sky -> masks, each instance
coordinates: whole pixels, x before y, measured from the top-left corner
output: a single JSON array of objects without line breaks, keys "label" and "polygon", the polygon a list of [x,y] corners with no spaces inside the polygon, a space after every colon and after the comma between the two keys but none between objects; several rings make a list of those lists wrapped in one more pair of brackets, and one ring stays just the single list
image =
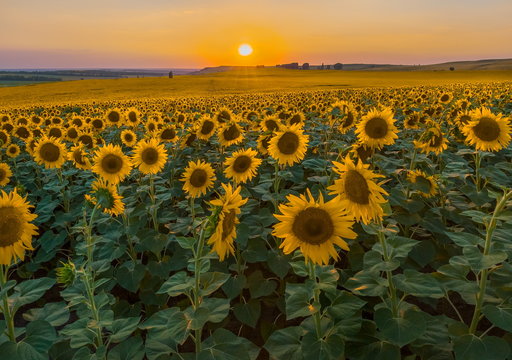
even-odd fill
[{"label": "sky", "polygon": [[[201,68],[207,66],[234,65],[272,65],[291,62],[330,63],[428,64],[450,61],[501,58],[512,58],[512,0],[386,0],[308,0],[99,0],[0,0],[0,68]],[[255,51],[249,56],[240,56],[236,50],[243,43],[250,44]]]}]

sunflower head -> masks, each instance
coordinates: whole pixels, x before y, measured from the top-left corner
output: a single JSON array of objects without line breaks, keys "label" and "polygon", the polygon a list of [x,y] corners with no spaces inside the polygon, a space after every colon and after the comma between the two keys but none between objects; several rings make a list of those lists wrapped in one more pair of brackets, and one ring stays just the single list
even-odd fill
[{"label": "sunflower head", "polygon": [[302,130],[298,124],[285,128],[281,131],[276,132],[274,136],[271,138],[268,149],[270,155],[277,160],[279,164],[285,164],[292,165],[296,162],[301,161],[304,157],[307,150],[307,145],[309,141],[308,135],[304,135]]},{"label": "sunflower head", "polygon": [[90,161],[85,150],[84,150],[83,146],[79,145],[75,145],[71,150],[69,156],[70,158],[78,169],[89,170],[92,166]]},{"label": "sunflower head", "polygon": [[225,162],[225,173],[226,177],[232,179],[238,183],[244,183],[252,179],[256,174],[257,169],[263,160],[256,158],[257,152],[251,149],[245,150],[242,149],[233,153]]},{"label": "sunflower head", "polygon": [[5,265],[10,265],[17,259],[24,260],[25,250],[33,250],[32,245],[32,237],[37,234],[37,227],[30,223],[38,216],[30,212],[31,205],[26,200],[26,198],[23,198],[15,191],[8,194],[3,191],[0,194],[0,264]]},{"label": "sunflower head", "polygon": [[486,151],[498,151],[508,146],[511,140],[511,128],[509,122],[509,120],[501,115],[494,115],[488,108],[481,108],[471,112],[471,119],[462,129],[462,131],[466,137],[469,144],[474,145],[477,150]]},{"label": "sunflower head", "polygon": [[169,143],[170,142],[174,142],[178,140],[177,132],[175,127],[172,125],[167,125],[160,130],[158,137],[161,142]]},{"label": "sunflower head", "polygon": [[92,189],[91,193],[85,196],[86,200],[102,209],[102,211],[108,214],[115,216],[119,215],[123,213],[125,208],[122,198],[118,193],[115,185],[103,180],[104,179],[100,179],[92,182]]},{"label": "sunflower head", "polygon": [[215,119],[210,117],[211,116],[203,116],[199,121],[196,134],[199,139],[204,140],[208,140],[215,132],[217,127],[217,123]]},{"label": "sunflower head", "polygon": [[219,140],[222,146],[226,147],[232,145],[237,144],[243,141],[243,131],[239,125],[235,122],[230,122],[224,124],[218,131]]},{"label": "sunflower head", "polygon": [[112,126],[116,126],[118,127],[122,126],[124,122],[124,118],[123,114],[119,109],[115,108],[113,109],[107,110],[105,114],[105,118],[106,122]]},{"label": "sunflower head", "polygon": [[413,142],[416,148],[418,148],[424,153],[434,152],[435,154],[439,154],[443,151],[447,149],[448,145],[448,140],[444,136],[441,130],[438,125],[435,125],[430,127],[420,136],[419,140],[414,140]]},{"label": "sunflower head", "polygon": [[356,132],[358,137],[358,141],[372,148],[381,148],[385,145],[392,145],[397,137],[397,129],[394,124],[393,113],[390,108],[382,110],[373,109],[361,119],[357,126]]},{"label": "sunflower head", "polygon": [[153,139],[141,141],[136,145],[132,159],[134,166],[138,166],[140,172],[144,174],[155,174],[162,170],[167,160],[167,152],[163,144],[159,144],[158,140],[153,138]]},{"label": "sunflower head", "polygon": [[94,164],[92,168],[93,172],[101,176],[105,180],[113,184],[117,184],[120,182],[130,174],[132,165],[130,159],[123,153],[121,148],[117,145],[109,144],[97,150],[94,159]]},{"label": "sunflower head", "polygon": [[123,143],[125,145],[128,147],[133,147],[137,142],[137,135],[131,130],[126,129],[121,132],[120,136]]},{"label": "sunflower head", "polygon": [[193,198],[195,198],[203,195],[213,186],[215,179],[215,174],[213,169],[210,164],[207,163],[200,160],[196,162],[190,161],[180,181],[184,182],[183,189],[185,191]]},{"label": "sunflower head", "polygon": [[287,196],[288,203],[279,205],[280,214],[274,215],[279,221],[274,227],[273,234],[278,237],[284,239],[280,246],[287,255],[299,247],[307,262],[323,265],[328,264],[330,257],[338,260],[339,256],[334,244],[347,251],[349,250],[348,243],[343,239],[353,239],[357,236],[351,229],[353,222],[352,218],[347,213],[346,209],[342,207],[340,202],[335,199],[324,203],[322,194],[316,201],[308,188],[307,195],[296,196],[292,195]]},{"label": "sunflower head", "polygon": [[7,146],[6,152],[7,153],[5,154],[11,158],[15,158],[19,155],[21,151],[19,146],[16,144],[9,144],[11,145]]},{"label": "sunflower head", "polygon": [[0,186],[2,187],[8,184],[12,175],[12,171],[10,169],[9,165],[5,163],[0,163]]},{"label": "sunflower head", "polygon": [[382,197],[388,193],[378,184],[373,179],[383,176],[372,173],[368,164],[364,164],[360,161],[355,165],[348,155],[343,163],[333,162],[333,171],[340,175],[339,179],[335,180],[334,184],[329,187],[330,194],[338,196],[338,199],[348,211],[356,220],[360,220],[367,224],[374,220],[379,221],[383,216],[383,210],[381,206],[387,201]]},{"label": "sunflower head", "polygon": [[408,171],[407,177],[410,182],[415,186],[419,194],[424,197],[432,197],[438,193],[438,186],[433,176],[426,175],[423,171],[419,170]]},{"label": "sunflower head", "polygon": [[55,138],[49,137],[44,136],[37,142],[35,146],[33,155],[35,160],[38,164],[43,165],[47,168],[60,168],[64,164],[67,159],[68,155],[67,149],[64,143],[59,140]]}]

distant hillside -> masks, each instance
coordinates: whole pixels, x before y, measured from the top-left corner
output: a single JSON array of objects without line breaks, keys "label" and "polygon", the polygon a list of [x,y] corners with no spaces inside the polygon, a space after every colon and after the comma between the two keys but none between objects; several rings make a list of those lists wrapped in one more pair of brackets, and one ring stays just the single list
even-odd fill
[{"label": "distant hillside", "polygon": [[[449,71],[452,66],[455,71],[460,70],[512,70],[512,59],[485,59],[487,60],[463,61],[458,61],[435,64],[423,65],[404,65],[382,64],[343,64],[343,70],[348,71],[444,71]],[[241,70],[245,69],[249,70],[259,68],[255,66],[219,66],[217,67],[207,67],[198,71],[188,73],[194,75],[211,74],[221,72],[236,70]],[[316,69],[320,65],[310,65],[312,69]],[[265,68],[274,68],[272,66]]]}]

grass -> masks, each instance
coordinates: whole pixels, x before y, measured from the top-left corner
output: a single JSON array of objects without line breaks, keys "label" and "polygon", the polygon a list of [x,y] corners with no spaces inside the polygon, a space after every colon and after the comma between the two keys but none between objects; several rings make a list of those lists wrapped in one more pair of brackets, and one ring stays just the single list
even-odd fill
[{"label": "grass", "polygon": [[431,71],[397,72],[314,70],[305,71],[268,68],[266,69],[247,69],[211,74],[177,76],[172,79],[164,78],[140,78],[85,80],[49,83],[6,88],[0,88],[0,107],[14,107],[39,104],[80,103],[102,100],[126,100],[136,98],[157,98],[181,96],[201,96],[248,93],[254,92],[295,91],[354,88],[414,86],[425,85],[444,85],[456,83],[474,83],[500,81],[512,81],[512,71]]}]

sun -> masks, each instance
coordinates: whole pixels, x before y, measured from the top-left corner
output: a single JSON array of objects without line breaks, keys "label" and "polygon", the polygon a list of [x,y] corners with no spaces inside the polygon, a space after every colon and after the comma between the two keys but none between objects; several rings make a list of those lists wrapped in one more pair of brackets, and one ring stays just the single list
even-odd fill
[{"label": "sun", "polygon": [[238,53],[242,56],[248,56],[252,54],[253,50],[252,46],[248,44],[241,44],[238,49]]}]

